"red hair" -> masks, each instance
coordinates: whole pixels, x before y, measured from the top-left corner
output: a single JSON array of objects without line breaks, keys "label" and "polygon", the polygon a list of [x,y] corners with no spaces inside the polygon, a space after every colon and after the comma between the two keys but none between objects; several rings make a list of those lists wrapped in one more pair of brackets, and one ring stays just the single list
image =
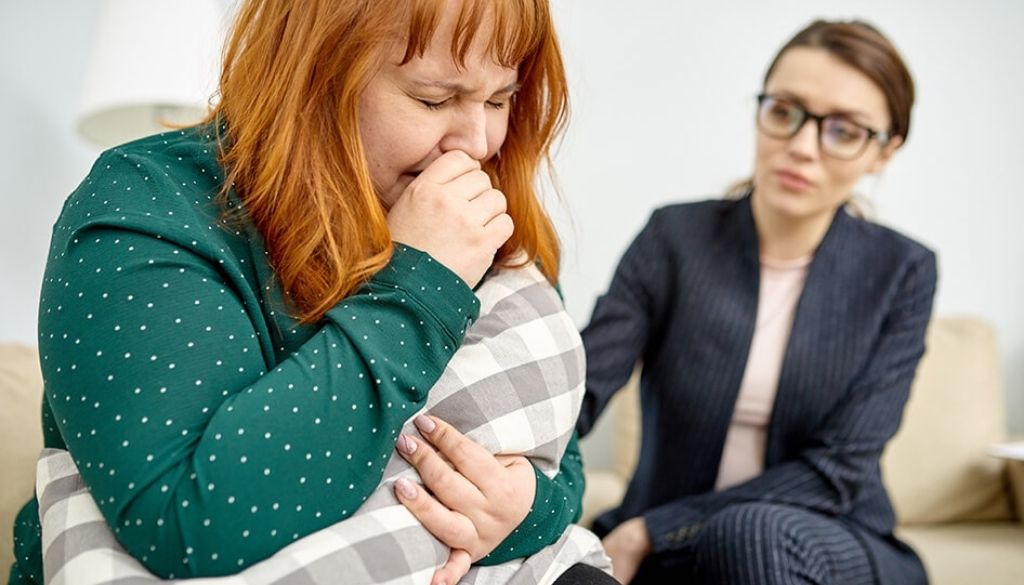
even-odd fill
[{"label": "red hair", "polygon": [[[233,188],[266,243],[276,275],[303,322],[313,322],[389,263],[393,250],[384,209],[371,183],[358,124],[359,96],[383,62],[395,38],[406,40],[405,62],[425,53],[448,0],[247,0],[241,7],[227,46],[220,83],[220,100],[207,121],[227,124],[227,137],[222,138],[221,161],[228,173],[225,188]],[[507,137],[498,156],[484,165],[496,187],[504,192],[516,232],[497,253],[495,263],[507,266],[518,251],[526,252],[526,262],[537,262],[550,282],[556,281],[559,265],[559,245],[556,233],[536,194],[535,180],[542,162],[550,166],[550,148],[565,125],[568,109],[566,77],[547,0],[462,0],[452,43],[452,57],[461,65],[484,19],[491,19],[486,49],[500,65],[519,68],[520,91],[512,98]]]}]

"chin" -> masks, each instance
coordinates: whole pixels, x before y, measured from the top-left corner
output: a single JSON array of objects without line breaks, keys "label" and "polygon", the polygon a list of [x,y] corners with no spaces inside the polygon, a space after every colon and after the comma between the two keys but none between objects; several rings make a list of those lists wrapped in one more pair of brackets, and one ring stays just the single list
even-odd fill
[{"label": "chin", "polygon": [[800,192],[795,192],[787,190],[776,185],[771,185],[769,189],[764,190],[763,194],[765,203],[771,208],[782,210],[786,209],[795,210],[812,206],[816,198],[816,194],[808,191]]},{"label": "chin", "polygon": [[813,217],[822,213],[823,209],[818,195],[812,192],[797,193],[778,188],[774,188],[764,194],[764,208],[791,220],[798,220]]}]

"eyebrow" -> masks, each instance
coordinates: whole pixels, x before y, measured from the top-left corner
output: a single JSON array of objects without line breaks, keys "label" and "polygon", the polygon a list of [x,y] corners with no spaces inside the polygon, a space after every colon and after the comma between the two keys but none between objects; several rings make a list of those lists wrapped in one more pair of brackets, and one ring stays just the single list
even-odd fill
[{"label": "eyebrow", "polygon": [[[444,81],[424,81],[416,80],[412,82],[418,86],[442,89],[453,93],[464,94],[474,93],[469,88],[459,83]],[[497,95],[506,93],[511,94],[516,92],[521,88],[520,82],[516,81],[496,91],[491,95]]]}]

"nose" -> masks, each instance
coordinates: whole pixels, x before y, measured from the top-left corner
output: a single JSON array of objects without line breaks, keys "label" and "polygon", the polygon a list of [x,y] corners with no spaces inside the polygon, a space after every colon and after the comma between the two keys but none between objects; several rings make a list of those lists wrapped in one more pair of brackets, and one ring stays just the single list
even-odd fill
[{"label": "nose", "polygon": [[790,154],[795,158],[802,160],[812,160],[816,158],[819,152],[819,139],[820,127],[816,120],[812,119],[807,119],[801,128],[789,139],[787,149]]},{"label": "nose", "polygon": [[487,125],[487,116],[483,107],[470,107],[452,111],[449,127],[439,146],[441,151],[461,150],[476,160],[482,161],[488,156]]}]

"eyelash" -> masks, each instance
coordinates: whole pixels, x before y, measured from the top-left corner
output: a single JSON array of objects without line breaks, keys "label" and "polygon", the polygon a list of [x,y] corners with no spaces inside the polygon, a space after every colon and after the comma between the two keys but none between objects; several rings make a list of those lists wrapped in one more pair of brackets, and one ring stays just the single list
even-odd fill
[{"label": "eyelash", "polygon": [[426,100],[421,99],[417,101],[420,101],[428,110],[438,110],[442,108],[449,100],[445,100],[440,102],[433,102]]},{"label": "eyelash", "polygon": [[[418,101],[430,110],[441,110],[452,98],[447,99],[439,102],[432,102],[428,100],[418,99]],[[497,110],[505,109],[507,102],[495,102],[487,101],[487,105]]]}]

